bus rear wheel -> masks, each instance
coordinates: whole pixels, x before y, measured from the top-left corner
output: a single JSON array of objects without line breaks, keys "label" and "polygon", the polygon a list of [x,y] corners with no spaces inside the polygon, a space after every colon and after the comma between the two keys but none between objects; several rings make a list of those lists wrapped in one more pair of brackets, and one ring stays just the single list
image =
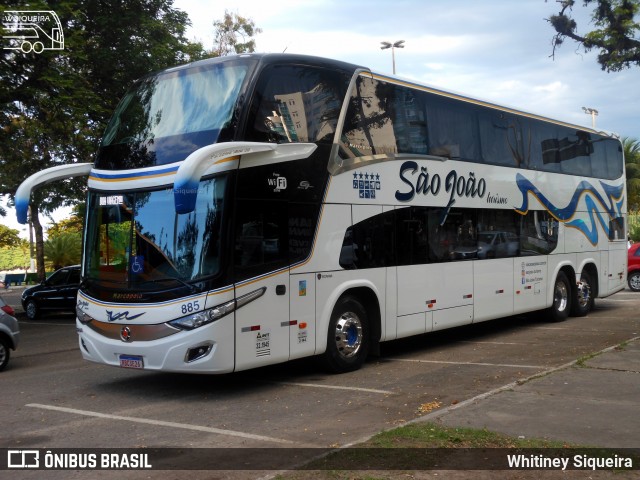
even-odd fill
[{"label": "bus rear wheel", "polygon": [[593,307],[594,301],[594,290],[590,275],[586,272],[582,272],[580,280],[576,287],[576,294],[573,299],[571,307],[571,314],[578,317],[587,315]]},{"label": "bus rear wheel", "polygon": [[358,299],[351,296],[345,296],[340,298],[334,307],[329,325],[326,351],[324,355],[324,364],[331,372],[342,373],[358,370],[367,358],[369,347],[369,329],[366,311]]},{"label": "bus rear wheel", "polygon": [[555,279],[553,302],[551,306],[548,310],[548,314],[550,319],[555,322],[559,322],[565,320],[568,316],[571,309],[572,292],[570,283],[565,273],[560,271]]}]

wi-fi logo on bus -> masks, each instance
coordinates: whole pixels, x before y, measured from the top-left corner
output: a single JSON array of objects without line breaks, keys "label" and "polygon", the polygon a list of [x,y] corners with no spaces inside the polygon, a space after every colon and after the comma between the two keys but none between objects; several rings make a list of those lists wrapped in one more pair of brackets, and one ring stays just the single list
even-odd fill
[{"label": "wi-fi logo on bus", "polygon": [[53,11],[40,10],[36,11],[13,10],[2,12],[2,23],[4,28],[2,38],[2,50],[19,50],[25,53],[33,52],[39,54],[46,50],[64,50],[64,35],[58,15]]}]

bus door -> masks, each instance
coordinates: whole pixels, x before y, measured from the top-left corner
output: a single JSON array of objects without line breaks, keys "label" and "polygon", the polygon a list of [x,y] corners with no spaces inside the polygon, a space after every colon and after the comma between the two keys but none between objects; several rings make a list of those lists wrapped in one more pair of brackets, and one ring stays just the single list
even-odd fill
[{"label": "bus door", "polygon": [[[238,199],[237,204],[234,260],[236,280],[235,289],[236,300],[239,304],[235,313],[236,371],[289,360],[289,300],[290,294],[288,234],[288,214],[286,203],[263,200],[259,201]],[[242,305],[244,296],[259,295],[263,292],[259,298]]]}]

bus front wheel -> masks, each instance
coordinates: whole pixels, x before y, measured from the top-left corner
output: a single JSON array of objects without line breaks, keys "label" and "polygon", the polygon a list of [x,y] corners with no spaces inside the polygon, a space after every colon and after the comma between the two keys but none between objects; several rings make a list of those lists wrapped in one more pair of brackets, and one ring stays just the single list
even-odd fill
[{"label": "bus front wheel", "polygon": [[552,321],[557,322],[565,320],[568,316],[571,309],[572,291],[571,286],[567,277],[564,272],[560,271],[556,278],[554,288],[553,302],[548,311],[549,316]]},{"label": "bus front wheel", "polygon": [[369,348],[369,329],[366,311],[358,299],[351,296],[345,296],[340,298],[334,307],[329,325],[326,351],[324,355],[325,366],[331,371],[337,373],[344,373],[359,369],[366,359]]}]

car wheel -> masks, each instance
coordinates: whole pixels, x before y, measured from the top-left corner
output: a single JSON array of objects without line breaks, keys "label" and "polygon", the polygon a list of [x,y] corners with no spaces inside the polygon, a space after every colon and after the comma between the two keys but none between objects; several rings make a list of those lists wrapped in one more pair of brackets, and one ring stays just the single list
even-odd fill
[{"label": "car wheel", "polygon": [[594,291],[590,275],[584,271],[581,275],[580,282],[577,286],[575,295],[572,301],[571,310],[571,314],[578,317],[587,315],[592,308],[594,303]]},{"label": "car wheel", "polygon": [[10,347],[8,341],[4,338],[0,336],[0,371],[4,370],[9,361],[10,357]]},{"label": "car wheel", "polygon": [[35,300],[31,299],[29,300],[28,300],[25,306],[25,311],[29,319],[33,320],[37,318],[39,314],[39,308]]},{"label": "car wheel", "polygon": [[572,298],[571,293],[571,287],[568,278],[561,270],[555,280],[554,289],[554,293],[552,306],[548,309],[548,313],[551,320],[555,322],[559,322],[566,319],[571,309],[571,302]]},{"label": "car wheel", "polygon": [[635,271],[637,272],[632,272],[628,277],[628,282],[629,288],[633,291],[637,292],[640,291],[640,271]]},{"label": "car wheel", "polygon": [[345,296],[340,299],[334,308],[329,325],[327,344],[327,349],[324,356],[324,362],[327,368],[336,373],[343,373],[358,370],[367,358],[369,347],[369,332],[366,311],[362,305],[355,297]]}]

